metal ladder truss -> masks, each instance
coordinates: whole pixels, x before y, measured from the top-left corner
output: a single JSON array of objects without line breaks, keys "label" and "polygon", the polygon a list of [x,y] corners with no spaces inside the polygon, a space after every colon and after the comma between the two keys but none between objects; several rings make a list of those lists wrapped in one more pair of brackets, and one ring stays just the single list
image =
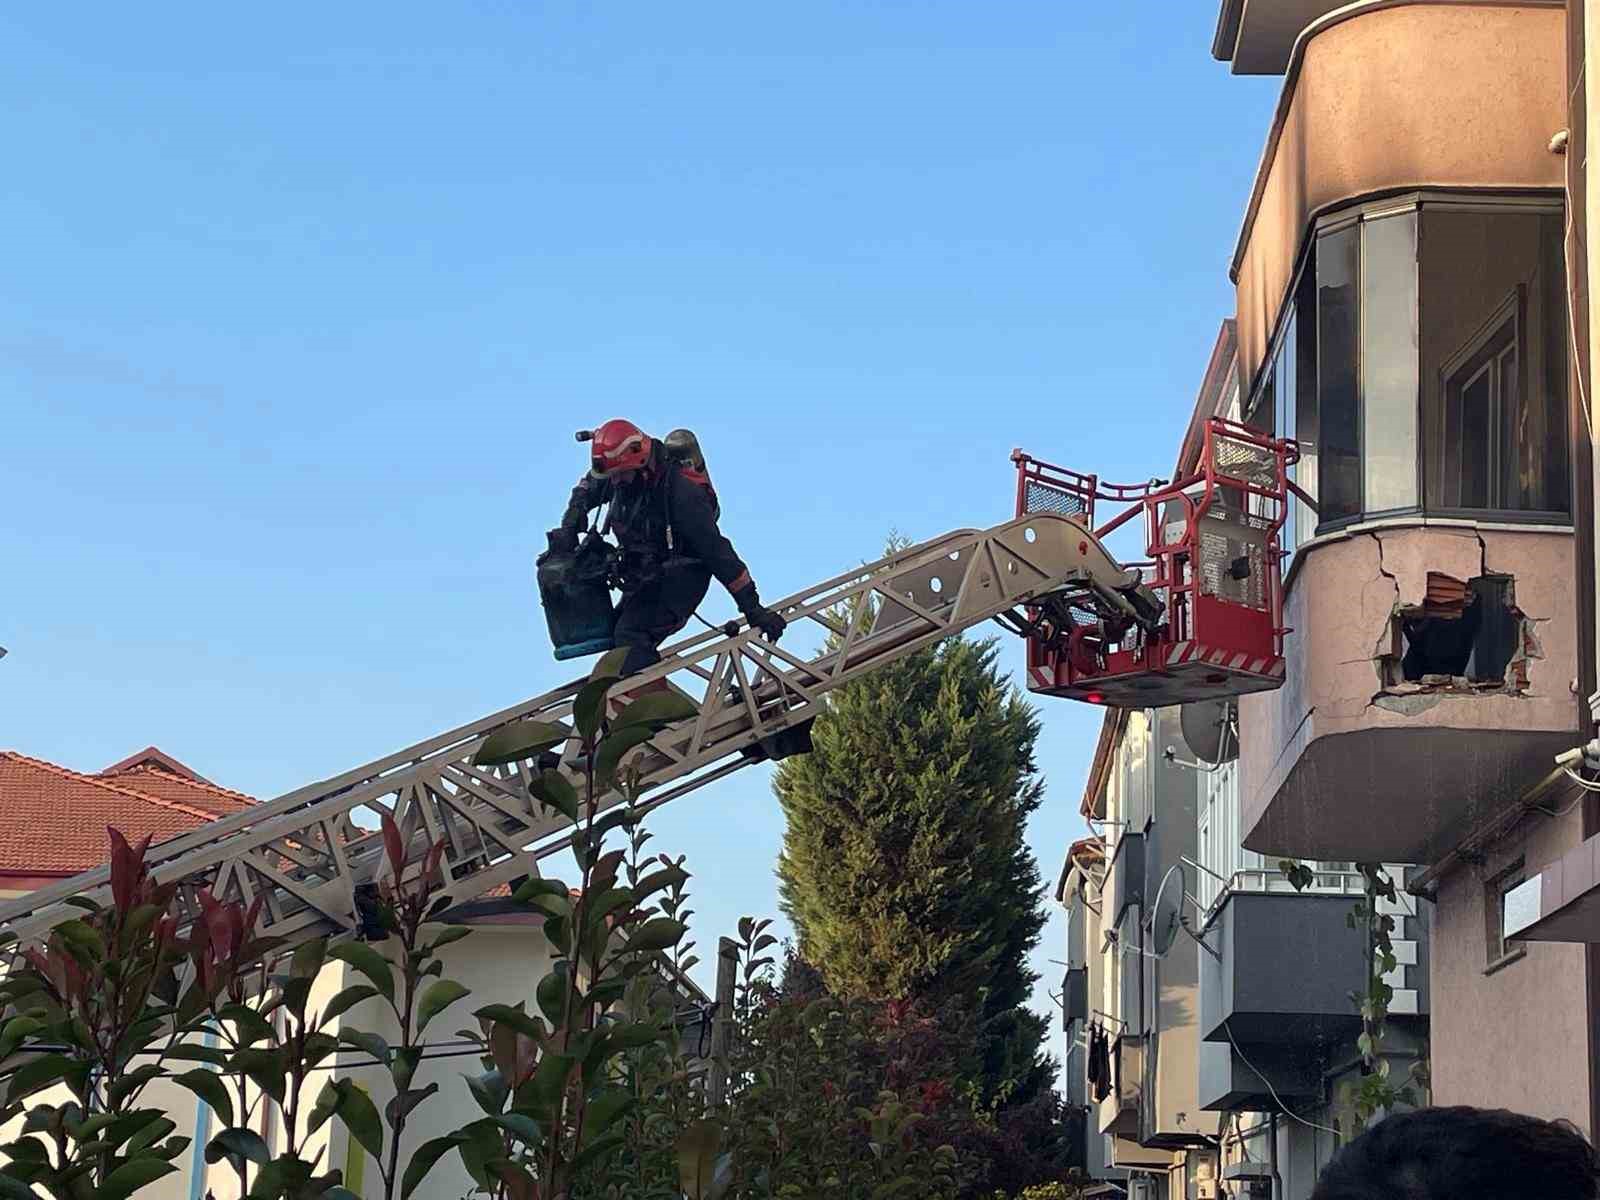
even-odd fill
[{"label": "metal ladder truss", "polygon": [[[1132,578],[1078,520],[1058,514],[1032,513],[983,531],[957,530],[840,575],[772,605],[793,627],[812,622],[827,632],[825,651],[808,659],[745,628],[734,637],[708,631],[666,647],[662,663],[616,686],[620,693],[660,680],[695,705],[696,715],[669,726],[635,749],[648,810],[765,758],[775,736],[811,721],[828,692],[892,661],[994,617],[1019,634],[1029,629],[1021,607],[1057,594],[1091,592],[1106,603],[1128,605],[1120,591]],[[530,760],[492,768],[475,766],[471,758],[488,736],[513,723],[533,719],[570,725],[580,680],[322,782],[312,784],[151,847],[147,861],[156,880],[206,879],[219,899],[264,899],[258,929],[294,943],[319,934],[355,930],[355,888],[386,873],[378,816],[388,812],[412,845],[446,839],[444,894],[463,904],[517,879],[538,873],[537,861],[569,845],[572,831],[565,818],[541,805],[528,791],[538,765]],[[61,903],[74,895],[106,896],[110,873],[103,867],[0,905],[0,925],[28,943],[81,910]],[[561,767],[583,794],[577,737],[560,748]],[[599,801],[604,809],[623,801],[614,791]]]}]

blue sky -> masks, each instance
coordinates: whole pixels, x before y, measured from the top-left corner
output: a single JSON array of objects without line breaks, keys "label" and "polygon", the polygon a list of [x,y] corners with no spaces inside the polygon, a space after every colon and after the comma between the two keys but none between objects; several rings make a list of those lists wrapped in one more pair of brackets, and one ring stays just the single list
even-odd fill
[{"label": "blue sky", "polygon": [[[220,782],[267,798],[546,690],[573,674],[553,662],[532,582],[532,558],[584,461],[571,431],[622,415],[656,431],[690,425],[708,451],[730,534],[770,598],[874,556],[891,528],[918,539],[1010,515],[1012,446],[1119,480],[1167,471],[1219,321],[1234,308],[1225,271],[1278,82],[1235,78],[1209,57],[1210,5],[818,3],[785,7],[747,4],[170,5],[0,14],[5,286],[0,289],[0,411],[3,415],[0,745],[90,770],[154,742]],[[654,822],[659,848],[685,851],[697,872],[697,936],[709,945],[743,913],[772,914],[782,822],[764,770],[751,770],[668,807]],[[1046,801],[1029,834],[1049,881],[1071,837],[1098,711],[1043,699]],[[1038,963],[1062,953],[1054,915]]]}]

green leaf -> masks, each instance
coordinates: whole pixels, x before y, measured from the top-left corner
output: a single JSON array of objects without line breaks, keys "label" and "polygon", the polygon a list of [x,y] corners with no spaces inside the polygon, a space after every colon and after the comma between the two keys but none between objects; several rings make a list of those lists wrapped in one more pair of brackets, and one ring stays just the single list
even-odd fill
[{"label": "green leaf", "polygon": [[550,1110],[559,1099],[576,1061],[573,1056],[547,1052],[541,1057],[529,1084],[529,1092],[535,1104],[542,1110]]},{"label": "green leaf", "polygon": [[502,1004],[491,1004],[476,1010],[474,1016],[498,1024],[504,1024],[535,1041],[542,1043],[547,1031],[542,1022],[518,1008]]},{"label": "green leaf", "polygon": [[88,952],[96,958],[104,958],[106,954],[105,942],[98,930],[81,919],[72,919],[57,925],[52,932],[60,935],[69,946],[78,948]]},{"label": "green leaf", "polygon": [[573,901],[567,896],[548,893],[535,894],[527,903],[527,906],[550,917],[570,918],[573,911]]},{"label": "green leaf", "polygon": [[605,1090],[589,1100],[585,1110],[585,1129],[594,1133],[603,1131],[622,1115],[631,1109],[635,1102],[635,1096],[619,1088]]},{"label": "green leaf", "polygon": [[292,978],[314,979],[320,972],[324,963],[328,948],[327,938],[319,937],[303,943],[292,954],[290,973]]},{"label": "green leaf", "polygon": [[284,1153],[261,1168],[249,1193],[250,1200],[277,1200],[301,1196],[311,1180],[312,1165]]},{"label": "green leaf", "polygon": [[364,984],[354,984],[342,990],[331,999],[321,1013],[319,1024],[323,1025],[345,1014],[348,1010],[361,1002],[379,994],[377,988]]},{"label": "green leaf", "polygon": [[666,1035],[661,1027],[644,1021],[614,1026],[606,1031],[606,1040],[609,1048],[619,1051],[639,1048],[665,1040]]},{"label": "green leaf", "polygon": [[570,954],[572,950],[570,920],[565,917],[552,917],[546,916],[544,927],[545,939],[562,954]]},{"label": "green leaf", "polygon": [[387,959],[370,945],[356,941],[346,941],[329,948],[328,957],[345,962],[368,979],[391,1004],[395,996],[395,986],[392,966]]},{"label": "green leaf", "polygon": [[618,728],[604,738],[597,748],[595,762],[597,788],[611,779],[625,755],[639,745],[648,741],[654,736],[655,730],[647,724],[637,724]]},{"label": "green leaf", "polygon": [[0,1032],[0,1060],[9,1057],[25,1039],[46,1028],[46,1023],[38,1018],[24,1015],[15,1017],[6,1023],[3,1032]]},{"label": "green leaf", "polygon": [[72,1064],[66,1057],[58,1053],[46,1053],[25,1063],[12,1074],[7,1094],[7,1105],[13,1104],[33,1093],[60,1080]]},{"label": "green leaf", "polygon": [[534,877],[525,880],[513,893],[512,899],[519,903],[528,903],[535,897],[541,895],[557,895],[565,897],[571,893],[566,883],[558,879],[542,877]]},{"label": "green leaf", "polygon": [[125,1156],[132,1157],[147,1149],[155,1143],[173,1133],[177,1127],[175,1122],[169,1118],[160,1117],[142,1126],[134,1136],[129,1139],[123,1151]]},{"label": "green leaf", "polygon": [[595,924],[620,909],[631,908],[634,902],[634,893],[629,887],[614,887],[599,893],[585,904],[585,923]]},{"label": "green leaf", "polygon": [[477,1076],[465,1076],[469,1091],[479,1106],[488,1116],[492,1117],[500,1113],[503,1108],[508,1089],[508,1084],[498,1069],[493,1068]]},{"label": "green leaf", "polygon": [[529,1147],[537,1147],[543,1139],[543,1135],[537,1123],[530,1117],[524,1114],[513,1112],[494,1117],[495,1123]]},{"label": "green leaf", "polygon": [[540,980],[536,988],[536,997],[539,1007],[552,1026],[559,1027],[565,1018],[568,987],[568,970],[566,962],[557,962]]},{"label": "green leaf", "polygon": [[661,889],[680,885],[688,879],[688,873],[678,866],[660,868],[643,876],[633,888],[638,902],[642,903],[648,896]]},{"label": "green leaf", "polygon": [[545,806],[556,810],[573,822],[579,820],[579,801],[577,793],[572,784],[560,771],[546,768],[533,783],[531,791]]},{"label": "green leaf", "polygon": [[687,927],[684,923],[670,918],[658,917],[646,922],[628,939],[627,950],[631,953],[641,953],[661,951],[676,945],[684,935]]},{"label": "green leaf", "polygon": [[597,661],[591,671],[589,678],[594,679],[609,677],[621,678],[623,665],[627,659],[628,647],[617,647],[603,654]]},{"label": "green leaf", "polygon": [[231,1060],[229,1052],[222,1047],[191,1044],[177,1046],[166,1052],[165,1057],[171,1060],[204,1062],[220,1068],[229,1067]]},{"label": "green leaf", "polygon": [[628,980],[616,977],[609,977],[601,980],[588,989],[585,998],[589,1002],[603,1008],[615,1003],[625,995],[628,987]]},{"label": "green leaf", "polygon": [[417,1018],[417,1032],[419,1037],[431,1019],[448,1006],[470,993],[469,989],[457,981],[442,979],[430,985],[422,995],[418,1003]]},{"label": "green leaf", "polygon": [[445,929],[426,946],[426,953],[435,954],[443,948],[467,937],[473,932],[470,927],[462,926],[453,926]]},{"label": "green leaf", "polygon": [[443,1155],[459,1144],[459,1137],[453,1134],[432,1139],[419,1146],[413,1153],[402,1175],[400,1192],[401,1200],[409,1200],[428,1173]]},{"label": "green leaf", "polygon": [[354,1081],[346,1079],[334,1083],[342,1094],[336,1115],[361,1145],[377,1160],[382,1160],[384,1139],[382,1120],[370,1097]]},{"label": "green leaf", "polygon": [[286,1062],[282,1051],[252,1048],[239,1051],[233,1056],[232,1067],[237,1071],[241,1071],[264,1091],[281,1104],[285,1094]]},{"label": "green leaf", "polygon": [[171,1163],[156,1157],[141,1157],[132,1159],[115,1168],[95,1191],[97,1200],[123,1200],[139,1189],[177,1170]]},{"label": "green leaf", "polygon": [[122,945],[131,946],[134,940],[148,928],[164,911],[161,905],[143,904],[132,909],[123,925],[122,934]]},{"label": "green leaf", "polygon": [[504,1157],[504,1149],[501,1133],[492,1120],[486,1118],[466,1126],[457,1132],[456,1141],[463,1165],[469,1174],[483,1188],[487,1190],[493,1185],[488,1173],[488,1162]]},{"label": "green leaf", "polygon": [[478,766],[497,766],[529,759],[567,740],[571,732],[559,724],[527,720],[514,722],[497,730],[486,739],[473,756],[472,762]]},{"label": "green leaf", "polygon": [[108,1100],[113,1109],[119,1109],[128,1096],[162,1074],[164,1070],[160,1064],[147,1064],[124,1073],[108,1090]]},{"label": "green leaf", "polygon": [[408,1088],[423,1055],[423,1047],[419,1046],[395,1048],[393,1059],[390,1065],[390,1072],[397,1089],[404,1090]]},{"label": "green leaf", "polygon": [[[440,1090],[438,1081],[432,1081],[426,1087],[419,1089],[408,1089],[403,1084],[399,1085],[399,1089],[386,1105],[384,1111],[384,1117],[388,1127],[392,1130],[419,1105]],[[420,1053],[419,1048],[411,1048],[410,1054]],[[415,1070],[411,1067],[407,1072],[407,1079]]]},{"label": "green leaf", "polygon": [[237,1170],[245,1160],[262,1166],[271,1161],[271,1152],[261,1137],[252,1130],[242,1127],[232,1127],[222,1131],[208,1143],[204,1153],[206,1163],[215,1164],[227,1158]]},{"label": "green leaf", "polygon": [[[111,1147],[120,1146],[126,1141],[137,1136],[154,1123],[166,1120],[160,1109],[137,1109],[118,1115],[102,1133],[101,1140]],[[144,1144],[151,1144],[159,1134],[157,1130],[155,1135],[148,1139],[143,1139]]]},{"label": "green leaf", "polygon": [[9,1171],[0,1171],[0,1196],[7,1200],[40,1200],[39,1194],[32,1189],[28,1184]]},{"label": "green leaf", "polygon": [[307,1136],[313,1134],[335,1115],[338,1110],[342,1096],[334,1080],[330,1079],[325,1081],[317,1096],[315,1103],[307,1119]]},{"label": "green leaf", "polygon": [[221,1019],[235,1026],[236,1034],[243,1044],[248,1045],[261,1041],[272,1041],[275,1033],[273,1026],[261,1013],[243,1004],[230,1004],[219,1010],[218,1015]]},{"label": "green leaf", "polygon": [[391,1060],[391,1049],[386,1040],[378,1034],[355,1029],[340,1030],[339,1042],[363,1050],[386,1068]]},{"label": "green leaf", "polygon": [[191,1091],[204,1101],[212,1110],[220,1114],[222,1122],[225,1126],[233,1125],[234,1113],[232,1099],[222,1078],[215,1072],[203,1069],[195,1069],[173,1077],[173,1081]]},{"label": "green leaf", "polygon": [[686,697],[674,691],[661,691],[648,694],[634,701],[621,710],[612,727],[617,730],[637,724],[652,726],[656,728],[696,716],[699,711],[695,704]]},{"label": "green leaf", "polygon": [[616,807],[596,819],[588,826],[586,831],[592,845],[598,849],[603,843],[605,836],[614,828],[635,823],[641,819],[637,813],[625,807]]},{"label": "green leaf", "polygon": [[306,1008],[314,982],[312,978],[284,978],[280,982],[279,1000],[295,1018],[297,1022],[304,1019]]},{"label": "green leaf", "polygon": [[620,680],[618,675],[592,676],[582,687],[574,700],[573,709],[574,724],[580,736],[586,740],[591,739],[598,729],[604,711],[606,698],[611,687]]},{"label": "green leaf", "polygon": [[627,1141],[626,1134],[622,1132],[614,1132],[597,1137],[587,1143],[573,1159],[572,1169],[575,1173],[580,1172],[591,1163],[613,1153]]}]

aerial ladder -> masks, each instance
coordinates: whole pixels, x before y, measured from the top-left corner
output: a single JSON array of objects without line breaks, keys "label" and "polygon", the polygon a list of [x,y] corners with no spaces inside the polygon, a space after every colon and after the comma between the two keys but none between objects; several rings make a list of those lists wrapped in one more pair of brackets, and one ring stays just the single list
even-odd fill
[{"label": "aerial ladder", "polygon": [[[810,725],[831,692],[889,663],[992,619],[1027,640],[1029,688],[1114,706],[1154,706],[1276,687],[1283,678],[1278,532],[1283,522],[1295,445],[1219,419],[1208,424],[1198,472],[1173,483],[1116,486],[1014,453],[1018,471],[1017,514],[991,529],[953,531],[833,577],[771,605],[793,628],[809,626],[826,634],[821,651],[808,655],[761,639],[755,630],[709,630],[665,647],[661,663],[628,680],[629,691],[669,687],[694,709],[631,751],[647,812],[758,762],[804,749]],[[378,820],[388,813],[411,843],[446,843],[441,896],[462,905],[537,871],[539,862],[571,844],[571,823],[536,800],[531,784],[551,764],[534,758],[491,767],[474,764],[475,753],[495,733],[530,719],[570,728],[581,680],[155,845],[146,860],[155,880],[200,879],[222,900],[263,901],[257,930],[292,944],[323,934],[360,932],[358,894],[387,872]],[[0,905],[0,926],[27,944],[78,912],[69,898],[109,892],[109,871],[102,867]],[[1150,562],[1122,565],[1101,540],[1142,513]],[[581,786],[580,742],[575,734],[555,751],[555,766]],[[1096,528],[1095,506],[1106,501],[1126,504],[1122,514]],[[614,790],[597,800],[603,810],[624,801]]]}]

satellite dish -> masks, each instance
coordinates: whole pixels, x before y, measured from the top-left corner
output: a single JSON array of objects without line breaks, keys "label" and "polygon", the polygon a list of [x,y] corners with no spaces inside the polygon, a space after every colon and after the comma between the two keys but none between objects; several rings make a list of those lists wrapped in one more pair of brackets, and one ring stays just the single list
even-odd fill
[{"label": "satellite dish", "polygon": [[1182,865],[1174,863],[1165,874],[1159,887],[1148,920],[1151,950],[1156,958],[1165,957],[1182,928],[1182,909],[1185,893]]},{"label": "satellite dish", "polygon": [[1235,701],[1230,697],[1184,703],[1180,710],[1180,726],[1183,738],[1191,751],[1198,759],[1215,765],[1234,760],[1238,753]]}]

